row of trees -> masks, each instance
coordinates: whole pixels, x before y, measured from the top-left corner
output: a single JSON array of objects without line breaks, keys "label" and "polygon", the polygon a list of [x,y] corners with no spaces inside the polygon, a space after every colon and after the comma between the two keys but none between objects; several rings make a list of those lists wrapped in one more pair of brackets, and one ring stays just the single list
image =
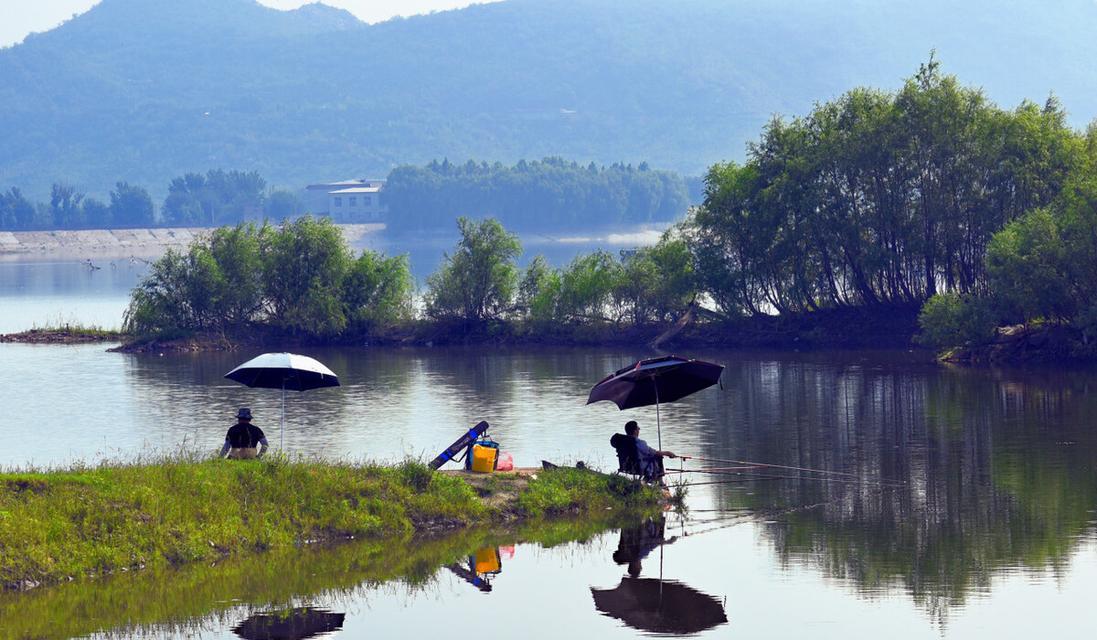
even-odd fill
[{"label": "row of trees", "polygon": [[303,213],[302,203],[292,193],[282,190],[267,191],[267,182],[256,172],[227,171],[216,169],[203,174],[188,173],[171,181],[161,211],[162,220],[166,224],[176,226],[216,226],[224,224],[234,224],[243,220],[263,216],[275,219],[287,219]]},{"label": "row of trees", "polygon": [[669,232],[658,245],[614,256],[603,251],[581,256],[564,268],[553,268],[539,255],[522,271],[517,264],[522,251],[519,239],[494,219],[457,221],[462,239],[437,271],[428,277],[422,296],[418,297],[406,256],[392,257],[366,250],[355,256],[331,220],[306,217],[278,226],[245,224],[217,229],[182,252],[171,251],[152,265],[151,272],[134,291],[126,314],[125,330],[138,335],[169,335],[198,331],[236,334],[263,326],[294,335],[322,338],[367,334],[379,328],[405,323],[419,316],[418,309],[428,319],[472,325],[501,321],[527,322],[533,327],[662,322],[678,316],[694,299],[692,263],[685,241]]},{"label": "row of trees", "polygon": [[1066,125],[1064,111],[1053,97],[1043,107],[1027,102],[1009,112],[989,103],[981,91],[961,86],[955,77],[942,75],[932,59],[895,94],[859,88],[814,109],[810,115],[790,120],[774,119],[749,151],[747,162],[715,165],[708,174],[705,203],[694,215],[689,234],[706,289],[720,308],[731,313],[808,312],[823,308],[883,304],[920,305],[939,291],[975,293],[988,284],[984,258],[992,235],[1025,212],[1052,203],[1073,175],[1084,169],[1093,145]]},{"label": "row of trees", "polygon": [[14,187],[6,192],[0,192],[0,230],[69,229],[154,226],[155,210],[152,199],[144,188],[120,181],[109,193],[109,203],[92,197],[87,197],[68,184],[53,184],[49,203],[34,203],[27,199],[19,189]]},{"label": "row of trees", "polygon": [[[495,217],[516,229],[543,230],[674,220],[684,214],[690,201],[686,184],[676,173],[652,170],[644,162],[637,167],[617,163],[609,167],[585,166],[555,158],[532,162],[520,161],[515,165],[435,162],[423,167],[399,167],[391,173],[382,196],[390,211],[389,224],[394,230],[447,229],[456,216]],[[16,188],[0,195],[0,229],[12,230],[171,226],[218,226],[258,219],[290,219],[305,213],[303,204],[292,192],[268,188],[267,182],[256,172],[215,169],[204,174],[191,172],[173,179],[168,186],[168,194],[157,212],[146,189],[120,182],[112,192],[110,205],[78,192],[72,185],[54,183],[49,203],[32,203]]]},{"label": "row of trees", "polygon": [[49,202],[31,202],[17,187],[0,193],[0,230],[21,230],[111,228],[170,226],[215,226],[263,217],[277,219],[287,219],[303,214],[303,204],[289,191],[268,189],[266,181],[256,172],[227,171],[216,169],[203,174],[189,173],[172,180],[168,188],[168,194],[158,213],[151,196],[145,188],[124,182],[118,182],[109,194],[109,203],[87,196],[68,184],[56,183],[52,186]]},{"label": "row of trees", "polygon": [[684,311],[696,296],[691,256],[685,242],[671,231],[656,246],[624,252],[618,257],[603,250],[580,256],[563,268],[552,268],[542,256],[535,256],[523,272],[516,262],[521,253],[520,241],[493,218],[479,221],[460,218],[458,222],[461,238],[454,253],[446,256],[442,266],[426,281],[425,314],[434,319],[479,322],[491,320],[528,320],[539,327],[630,322],[639,325],[670,320]]},{"label": "row of trees", "polygon": [[457,216],[496,218],[510,228],[518,230],[556,231],[562,228],[588,228],[594,225],[629,224],[675,220],[687,210],[689,199],[685,181],[675,173],[650,169],[645,162],[638,166],[615,164],[607,168],[590,164],[585,166],[558,158],[547,158],[540,161],[520,161],[513,166],[469,161],[463,164],[436,161],[423,167],[405,166],[391,171],[385,188],[384,200],[389,209],[390,227],[411,230],[447,228]]}]

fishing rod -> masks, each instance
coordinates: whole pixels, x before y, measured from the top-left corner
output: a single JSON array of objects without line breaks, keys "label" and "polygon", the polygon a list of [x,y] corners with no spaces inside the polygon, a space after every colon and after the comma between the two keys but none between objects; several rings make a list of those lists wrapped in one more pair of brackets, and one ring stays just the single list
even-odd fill
[{"label": "fishing rod", "polygon": [[766,463],[751,461],[711,458],[696,456],[692,456],[685,459],[693,459],[701,461],[740,465],[750,465],[754,466],[797,471],[830,475],[835,475],[856,478],[861,478],[856,474],[852,473],[828,470]]},{"label": "fishing rod", "polygon": [[698,469],[668,469],[663,472],[665,473],[695,473],[718,472],[743,471],[758,469],[763,467],[755,465],[751,466],[717,467],[705,467]]}]

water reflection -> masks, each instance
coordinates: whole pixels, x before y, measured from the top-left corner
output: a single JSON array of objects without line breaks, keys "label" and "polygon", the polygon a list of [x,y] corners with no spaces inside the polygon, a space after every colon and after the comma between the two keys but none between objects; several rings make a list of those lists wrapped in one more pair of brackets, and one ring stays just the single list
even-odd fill
[{"label": "water reflection", "polygon": [[968,594],[989,590],[996,575],[1021,570],[1064,574],[1072,553],[1093,530],[1093,510],[1097,504],[1097,477],[1091,472],[1097,441],[1089,422],[1096,407],[1091,372],[988,372],[900,369],[886,364],[823,366],[810,363],[755,363],[734,370],[739,380],[729,384],[734,401],[708,405],[713,412],[733,412],[725,419],[741,427],[719,435],[729,440],[708,450],[740,458],[845,471],[874,481],[899,482],[902,486],[854,485],[805,476],[790,480],[729,483],[717,491],[721,505],[748,508],[758,513],[783,512],[763,530],[786,566],[812,566],[869,594],[881,594],[896,588],[906,591],[939,623],[947,620],[951,609],[966,602]]},{"label": "water reflection", "polygon": [[[738,514],[753,520],[751,558],[772,563],[795,585],[824,580],[817,590],[846,589],[860,601],[859,615],[898,594],[925,620],[951,624],[976,595],[995,598],[1000,584],[1016,579],[1025,584],[1066,580],[1090,559],[1080,555],[1096,541],[1097,461],[1097,374],[1090,371],[1022,371],[950,370],[901,353],[773,354],[699,351],[687,355],[725,364],[724,389],[708,391],[662,407],[665,448],[716,459],[751,460],[854,474],[868,482],[859,484],[781,472],[792,478],[712,477],[720,483],[693,487],[688,500],[693,513]],[[584,406],[587,390],[606,373],[648,354],[622,350],[384,349],[304,349],[333,368],[345,385],[329,395],[292,395],[287,402],[287,449],[306,455],[392,459],[408,454],[430,458],[462,429],[484,418],[519,466],[580,459],[606,470],[617,467],[606,437],[629,418],[652,424],[655,410],[618,411],[611,404]],[[175,446],[183,437],[217,448],[237,406],[251,406],[267,432],[278,416],[278,394],[247,390],[220,377],[255,353],[131,356],[103,353],[100,347],[54,348],[0,345],[0,386],[5,392],[0,422],[1,464],[50,463],[95,456],[105,442],[132,445],[123,455],[136,455],[147,441]],[[601,568],[583,566],[583,575],[633,563],[646,579],[656,549],[670,540],[665,526],[654,521],[606,542]],[[707,585],[697,579],[721,560],[733,535],[726,532],[703,537],[706,553],[696,552],[682,534],[667,553],[687,553],[675,576],[714,593],[729,592],[718,577]],[[508,589],[496,589],[486,602],[496,602],[529,589],[506,560]],[[456,563],[467,571],[469,546],[429,569]],[[738,627],[749,626],[741,612],[729,612]],[[463,580],[456,584],[473,598],[480,595]],[[41,424],[63,425],[61,438]],[[599,585],[617,585],[620,572]]]},{"label": "water reflection", "polygon": [[254,614],[233,628],[233,633],[246,640],[301,640],[321,636],[342,629],[346,614],[308,607],[290,609]]},{"label": "water reflection", "polygon": [[[303,638],[357,624],[371,625],[371,637],[404,637],[407,625],[396,620],[390,629],[382,622],[355,619],[355,612],[373,599],[399,594],[398,602],[424,595],[434,600],[441,592],[440,577],[446,574],[445,568],[457,566],[486,582],[501,574],[503,558],[514,558],[516,545],[534,549],[564,549],[575,540],[582,550],[614,524],[612,519],[595,518],[582,521],[560,521],[515,531],[472,529],[441,537],[362,541],[328,547],[276,550],[257,557],[233,559],[213,565],[124,574],[42,588],[24,593],[0,592],[0,640],[67,638],[100,634],[116,637]],[[510,595],[521,598],[521,590]]]},{"label": "water reflection", "polygon": [[631,628],[658,634],[681,635],[695,634],[728,622],[722,602],[710,596],[677,581],[632,576],[623,578],[618,586],[612,589],[591,589],[596,608],[605,615],[619,620]]},{"label": "water reflection", "polygon": [[504,554],[514,557],[514,544],[506,547],[491,546],[478,549],[468,557],[465,565],[454,563],[447,565],[447,569],[479,590],[489,594],[493,590],[492,580],[502,572],[502,561]]},{"label": "water reflection", "polygon": [[[590,588],[596,608],[602,614],[619,620],[629,627],[658,634],[684,635],[698,633],[728,621],[724,609],[719,601],[678,581],[663,579],[662,547],[677,542],[678,536],[666,537],[666,515],[660,515],[620,529],[618,546],[611,556],[617,565],[627,565],[627,574],[614,589]],[[660,549],[659,578],[639,578],[643,570],[642,562],[656,548]]]},{"label": "water reflection", "polygon": [[642,571],[642,561],[655,549],[665,544],[671,544],[677,540],[677,535],[668,540],[665,536],[666,522],[665,515],[657,518],[650,518],[637,525],[621,528],[618,546],[612,557],[615,563],[619,565],[627,565],[628,575],[634,577],[639,576]]}]

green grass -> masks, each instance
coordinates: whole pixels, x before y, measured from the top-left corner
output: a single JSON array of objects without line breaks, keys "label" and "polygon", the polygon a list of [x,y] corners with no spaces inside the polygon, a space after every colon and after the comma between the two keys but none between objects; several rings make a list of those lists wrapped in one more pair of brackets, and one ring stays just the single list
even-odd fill
[{"label": "green grass", "polygon": [[528,487],[518,495],[517,505],[524,514],[535,517],[557,515],[568,513],[599,511],[616,508],[639,509],[659,504],[663,497],[660,489],[631,480],[619,475],[607,475],[588,470],[563,467],[539,473],[538,478],[530,482]]},{"label": "green grass", "polygon": [[0,585],[11,588],[30,583],[49,583],[136,568],[173,566],[217,560],[230,555],[293,547],[304,542],[340,540],[350,538],[403,539],[418,531],[432,531],[486,523],[503,516],[520,519],[657,505],[661,497],[653,490],[639,487],[619,477],[571,469],[543,472],[508,503],[487,505],[462,478],[433,472],[417,461],[391,466],[296,460],[274,457],[251,461],[200,460],[182,456],[149,463],[116,464],[42,472],[0,473]]}]

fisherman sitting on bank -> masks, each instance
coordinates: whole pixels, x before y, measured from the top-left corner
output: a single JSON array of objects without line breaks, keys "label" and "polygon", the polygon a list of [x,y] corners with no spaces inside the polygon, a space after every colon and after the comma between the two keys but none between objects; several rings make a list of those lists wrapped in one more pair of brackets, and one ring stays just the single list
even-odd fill
[{"label": "fisherman sitting on bank", "polygon": [[[629,473],[637,473],[648,481],[660,478],[664,475],[662,457],[677,458],[673,452],[656,450],[652,448],[643,440],[638,437],[640,429],[636,421],[628,421],[625,426],[625,436],[617,434],[611,438],[611,445],[617,450],[622,470]],[[633,457],[630,454],[633,447],[635,451],[635,468],[627,468],[626,460]]]},{"label": "fisherman sitting on bank", "polygon": [[[236,416],[238,420],[236,424],[229,428],[224,444],[220,452],[220,458],[226,456],[231,459],[252,459],[262,457],[268,448],[268,442],[263,431],[258,427],[251,424],[252,415],[250,408],[240,408]],[[256,449],[259,444],[261,448]]]}]

